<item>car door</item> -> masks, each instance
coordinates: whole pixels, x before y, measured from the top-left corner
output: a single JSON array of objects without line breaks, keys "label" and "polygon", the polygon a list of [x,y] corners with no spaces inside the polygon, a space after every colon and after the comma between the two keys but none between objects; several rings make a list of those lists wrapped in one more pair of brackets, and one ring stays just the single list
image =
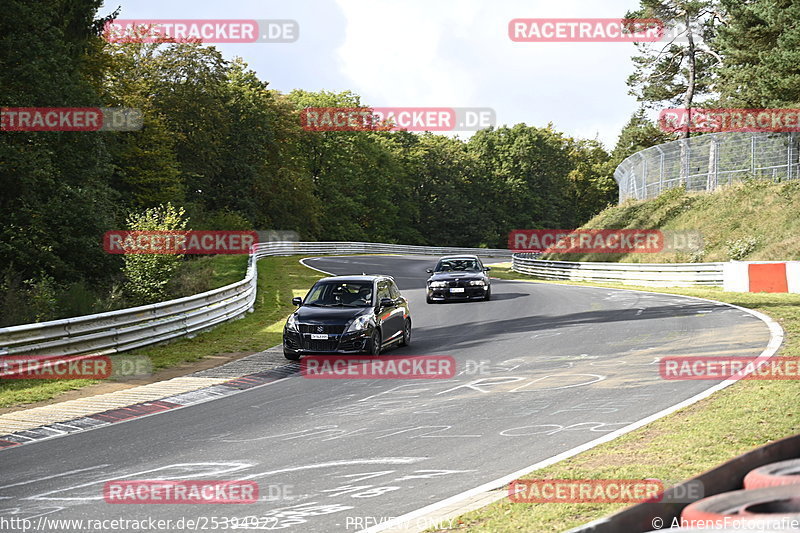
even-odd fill
[{"label": "car door", "polygon": [[404,320],[405,316],[409,313],[407,301],[402,295],[399,290],[396,284],[393,280],[390,280],[389,285],[390,292],[391,296],[396,303],[398,310],[398,314],[403,320],[400,321],[399,328],[402,331],[404,324]]},{"label": "car door", "polygon": [[[403,311],[395,302],[388,306],[380,308],[378,316],[382,323],[382,336],[384,342],[396,338],[402,327]],[[378,282],[378,297],[377,301],[379,305],[383,298],[387,298],[394,302],[391,293],[389,280],[382,280]]]}]

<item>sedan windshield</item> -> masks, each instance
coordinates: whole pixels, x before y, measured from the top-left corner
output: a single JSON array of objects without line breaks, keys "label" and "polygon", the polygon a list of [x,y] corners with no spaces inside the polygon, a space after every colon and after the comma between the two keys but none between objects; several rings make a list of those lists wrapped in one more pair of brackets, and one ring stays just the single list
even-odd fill
[{"label": "sedan windshield", "polygon": [[372,282],[320,282],[313,287],[307,296],[304,305],[327,306],[367,307],[372,305]]},{"label": "sedan windshield", "polygon": [[435,272],[466,271],[469,272],[477,272],[481,270],[477,260],[468,258],[460,258],[458,259],[446,259],[440,260],[435,269]]}]

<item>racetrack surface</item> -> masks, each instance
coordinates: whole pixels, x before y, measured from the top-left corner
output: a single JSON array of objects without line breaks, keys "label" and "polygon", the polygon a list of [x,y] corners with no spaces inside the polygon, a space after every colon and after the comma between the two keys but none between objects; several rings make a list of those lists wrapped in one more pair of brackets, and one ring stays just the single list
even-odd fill
[{"label": "racetrack surface", "polygon": [[[424,295],[425,269],[435,264],[435,257],[378,256],[319,257],[305,261],[311,266],[335,274],[386,273],[393,275],[412,307],[413,339],[410,347],[391,349],[386,355],[450,355],[456,359],[459,375],[449,380],[332,380],[292,377],[231,396],[123,423],[9,449],[0,453],[0,517],[63,519],[172,519],[171,531],[181,531],[175,520],[201,518],[213,532],[211,519],[258,517],[261,528],[300,531],[354,531],[436,502],[585,443],[674,405],[718,383],[711,381],[663,381],[659,376],[657,358],[669,355],[758,355],[770,340],[767,326],[754,316],[729,306],[676,296],[597,288],[493,280],[492,301],[426,305]],[[248,505],[112,505],[103,500],[104,481],[132,479],[245,479],[259,482],[262,500]],[[57,531],[98,531],[88,527],[40,522]]]}]

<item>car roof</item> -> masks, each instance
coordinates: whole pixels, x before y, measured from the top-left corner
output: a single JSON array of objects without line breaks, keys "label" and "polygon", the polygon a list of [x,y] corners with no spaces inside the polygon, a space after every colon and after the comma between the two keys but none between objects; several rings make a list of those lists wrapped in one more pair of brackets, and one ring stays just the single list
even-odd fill
[{"label": "car roof", "polygon": [[391,276],[385,275],[348,275],[344,276],[332,276],[323,278],[318,281],[332,281],[340,281],[344,282],[349,281],[374,281],[377,279],[392,279]]},{"label": "car roof", "polygon": [[456,255],[446,256],[440,257],[439,261],[440,260],[463,259],[478,259],[478,256],[474,255],[468,255],[464,254],[466,255]]}]

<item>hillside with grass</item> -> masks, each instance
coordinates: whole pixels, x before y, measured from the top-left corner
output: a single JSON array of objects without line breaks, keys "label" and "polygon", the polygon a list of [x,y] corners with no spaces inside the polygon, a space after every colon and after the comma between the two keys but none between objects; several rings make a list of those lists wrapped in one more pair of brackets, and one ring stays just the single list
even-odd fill
[{"label": "hillside with grass", "polygon": [[800,260],[800,181],[777,183],[766,181],[751,180],[709,193],[688,193],[681,188],[670,189],[654,199],[642,201],[630,201],[604,210],[581,227],[595,229],[657,229],[667,231],[699,231],[703,237],[702,250],[690,252],[611,254],[602,253],[580,254],[546,254],[543,259],[579,261],[666,262],[709,262],[735,260]]}]

